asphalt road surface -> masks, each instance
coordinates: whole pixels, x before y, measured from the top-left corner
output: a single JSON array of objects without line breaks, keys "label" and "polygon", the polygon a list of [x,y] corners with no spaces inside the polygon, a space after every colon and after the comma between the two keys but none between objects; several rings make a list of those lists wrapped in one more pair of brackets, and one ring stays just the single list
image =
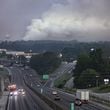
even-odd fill
[{"label": "asphalt road surface", "polygon": [[[41,89],[43,90],[42,93],[42,94],[46,96],[52,100],[56,103],[65,108],[64,110],[70,110],[70,104],[73,103],[74,103],[74,98],[75,100],[74,96],[65,92],[63,92],[54,88],[47,87],[45,84],[45,86],[42,84],[41,83],[40,79],[39,79],[37,74],[33,71],[30,69],[25,70],[19,67],[17,68],[15,68],[15,67],[11,69],[12,75],[12,83],[15,83],[17,86],[17,88],[23,88],[26,92],[25,96],[24,96],[21,94],[14,96],[9,96],[9,101],[7,110],[52,110],[47,104],[43,101],[30,89],[25,85],[24,80],[25,79],[28,83],[30,86],[31,87],[38,92],[41,93]],[[75,110],[107,110],[101,106],[96,105],[91,103],[87,104],[83,104],[82,106],[75,106]],[[54,95],[52,95],[52,91],[54,90],[57,90],[59,95],[61,99],[62,100],[55,101],[54,99]],[[57,110],[54,108],[53,108],[53,110]]]},{"label": "asphalt road surface", "polygon": [[7,110],[53,110],[45,103],[31,90],[26,86],[23,80],[24,73],[23,72],[20,68],[13,68],[12,70],[11,68],[12,76],[12,83],[15,83],[17,86],[17,88],[23,88],[25,90],[26,94],[24,95],[20,94],[11,96],[9,96],[9,101],[8,105]]},{"label": "asphalt road surface", "polygon": [[[26,71],[25,69],[25,73],[27,74],[25,78],[26,78],[26,81],[27,79],[29,83],[30,85],[30,86],[40,93],[42,88],[43,90],[42,94],[48,97],[54,101],[56,103],[57,103],[62,106],[65,107],[65,110],[70,110],[70,104],[73,103],[74,103],[75,96],[74,98],[74,96],[64,92],[57,90],[59,95],[61,99],[62,100],[56,101],[54,99],[54,95],[52,95],[52,91],[57,89],[53,88],[50,88],[45,85],[45,86],[41,84],[40,84],[39,80],[35,80],[38,78],[36,77],[35,79],[35,77],[32,72],[31,73],[28,69],[26,73]],[[108,110],[106,109],[101,106],[99,106],[96,104],[88,103],[90,104],[84,104],[81,106],[75,106],[75,110]],[[34,76],[34,80],[33,78]],[[39,84],[39,88],[38,86]]]}]

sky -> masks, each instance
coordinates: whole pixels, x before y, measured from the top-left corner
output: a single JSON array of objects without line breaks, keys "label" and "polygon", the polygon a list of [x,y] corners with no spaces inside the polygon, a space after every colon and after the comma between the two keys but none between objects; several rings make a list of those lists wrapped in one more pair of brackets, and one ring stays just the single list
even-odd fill
[{"label": "sky", "polygon": [[0,40],[13,40],[11,41],[18,40],[65,40],[69,41],[70,40],[87,41],[91,42],[92,41],[110,41],[110,0],[0,0]]}]

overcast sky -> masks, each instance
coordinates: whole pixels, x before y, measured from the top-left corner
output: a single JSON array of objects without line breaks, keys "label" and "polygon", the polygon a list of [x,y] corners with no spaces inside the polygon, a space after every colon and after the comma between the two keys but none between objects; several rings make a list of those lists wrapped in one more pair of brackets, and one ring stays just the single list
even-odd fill
[{"label": "overcast sky", "polygon": [[70,40],[89,41],[106,41],[110,40],[110,0],[0,0],[0,40]]}]

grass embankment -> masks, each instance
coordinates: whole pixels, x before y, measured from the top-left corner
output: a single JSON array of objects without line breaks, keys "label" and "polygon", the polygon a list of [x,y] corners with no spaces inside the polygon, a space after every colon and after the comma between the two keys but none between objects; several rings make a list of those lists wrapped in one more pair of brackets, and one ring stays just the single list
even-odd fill
[{"label": "grass embankment", "polygon": [[0,68],[0,76],[8,76],[9,74],[7,70],[3,68]]},{"label": "grass embankment", "polygon": [[75,88],[70,88],[72,89],[67,88],[63,88],[64,91],[68,93],[75,94],[77,89]]},{"label": "grass embankment", "polygon": [[92,91],[98,93],[106,93],[110,92],[110,84],[108,85],[103,85],[99,87],[93,88]]},{"label": "grass embankment", "polygon": [[59,88],[63,88],[66,83],[72,76],[70,73],[70,75],[67,73],[64,74],[60,77],[57,79],[56,79],[54,83],[55,87]]},{"label": "grass embankment", "polygon": [[[3,68],[0,68],[0,81],[2,77],[4,81],[6,80],[5,79],[9,78],[9,74],[7,70]],[[0,99],[3,94],[3,90],[2,92],[0,88]],[[5,88],[8,84],[9,83],[5,84],[7,83],[5,82],[4,83]]]}]

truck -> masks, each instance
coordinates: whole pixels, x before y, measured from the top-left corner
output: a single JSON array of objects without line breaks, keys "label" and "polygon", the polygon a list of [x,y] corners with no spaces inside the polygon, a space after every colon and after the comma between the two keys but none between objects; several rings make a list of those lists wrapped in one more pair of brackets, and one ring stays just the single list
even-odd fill
[{"label": "truck", "polygon": [[76,100],[80,100],[82,104],[87,104],[89,100],[89,91],[87,90],[77,90],[76,95]]},{"label": "truck", "polygon": [[10,84],[8,87],[11,97],[13,95],[17,95],[18,94],[16,86],[16,84]]}]

